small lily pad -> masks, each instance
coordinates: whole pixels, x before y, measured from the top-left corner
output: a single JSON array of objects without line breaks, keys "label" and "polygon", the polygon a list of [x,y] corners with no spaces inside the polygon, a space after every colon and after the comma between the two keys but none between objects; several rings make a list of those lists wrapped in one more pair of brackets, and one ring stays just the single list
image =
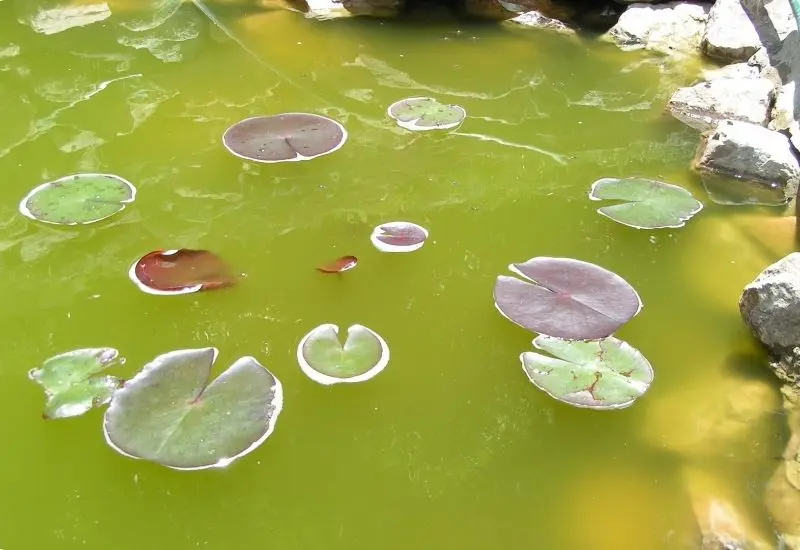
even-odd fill
[{"label": "small lily pad", "polygon": [[235,280],[228,266],[216,255],[206,250],[178,249],[180,250],[153,251],[136,261],[129,270],[129,277],[144,292],[157,295],[176,295],[223,288],[234,284]]},{"label": "small lily pad", "polygon": [[355,256],[343,256],[335,260],[317,267],[317,270],[326,273],[340,273],[354,268],[357,266],[358,260]]},{"label": "small lily pad", "polygon": [[109,445],[125,456],[153,461],[174,469],[195,470],[226,466],[254,450],[272,434],[283,405],[282,385],[277,378],[252,357],[242,357],[210,383],[210,372],[218,354],[215,347],[172,351],[159,356],[147,365],[114,396],[104,418],[104,432]]},{"label": "small lily pad", "polygon": [[343,125],[336,121],[320,115],[304,113],[286,113],[281,115],[253,117],[243,120],[230,127],[223,136],[223,144],[233,155],[251,161],[265,163],[288,162],[310,160],[334,152],[343,146],[347,138],[347,132]]},{"label": "small lily pad", "polygon": [[424,244],[428,236],[428,231],[423,227],[410,222],[399,221],[382,224],[374,228],[370,237],[372,243],[379,251],[392,253],[405,252],[411,252],[420,249]]},{"label": "small lily pad", "polygon": [[626,202],[599,208],[597,212],[621,224],[640,229],[673,228],[681,227],[696,214],[702,210],[703,206],[688,190],[678,186],[654,180],[638,178],[603,178],[593,183],[589,196],[593,200],[621,200]]},{"label": "small lily pad", "polygon": [[602,410],[621,409],[629,406],[647,391],[654,379],[654,372],[649,362],[639,351],[625,342],[613,337],[590,342],[570,341],[539,334],[532,342],[536,348],[548,353],[553,357],[534,352],[525,352],[520,355],[523,370],[533,384],[559,401],[578,407]]},{"label": "small lily pad", "polygon": [[127,204],[135,200],[136,190],[133,184],[115,175],[86,173],[67,176],[54,181],[42,184],[33,189],[20,203],[19,210],[26,217],[49,224],[68,225],[90,224],[107,218],[124,209]]},{"label": "small lily pad", "polygon": [[566,339],[583,340],[593,340],[609,336],[638,313],[642,306],[639,296],[630,284],[618,275],[597,265],[570,258],[535,257],[523,263],[510,265],[509,269],[524,279],[501,275],[497,277],[494,293],[495,305],[501,314],[516,324],[537,333]]},{"label": "small lily pad", "polygon": [[103,405],[109,402],[115,390],[121,385],[122,381],[116,377],[99,374],[115,362],[118,356],[118,350],[111,348],[87,348],[72,351],[52,357],[44,362],[42,367],[29,371],[29,377],[43,387],[47,398],[44,414],[45,418],[51,419],[73,417],[83,414],[92,408]]},{"label": "small lily pad", "polygon": [[300,342],[297,352],[297,359],[302,371],[311,379],[323,385],[329,385],[339,383],[354,383],[366,381],[377,375],[387,366],[390,356],[388,345],[382,337],[366,327],[357,324],[349,327],[344,345],[340,341],[338,334],[339,328],[336,324],[324,324],[310,331]]},{"label": "small lily pad", "polygon": [[458,105],[445,105],[430,97],[412,97],[395,102],[388,109],[388,114],[400,127],[413,131],[438,130],[451,129],[460,125],[466,117],[466,111]]}]

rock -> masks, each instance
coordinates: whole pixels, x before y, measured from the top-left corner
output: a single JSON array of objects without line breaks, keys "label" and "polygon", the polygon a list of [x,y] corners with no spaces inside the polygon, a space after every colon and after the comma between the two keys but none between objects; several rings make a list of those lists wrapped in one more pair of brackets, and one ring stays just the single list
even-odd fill
[{"label": "rock", "polygon": [[723,120],[713,130],[703,134],[693,165],[700,174],[712,200],[722,204],[759,204],[776,205],[785,204],[795,197],[800,179],[800,166],[788,138],[780,133],[749,122]]},{"label": "rock", "polygon": [[678,89],[668,102],[668,108],[673,116],[684,123],[700,131],[707,131],[713,128],[722,120],[727,119],[748,122],[766,127],[770,117],[770,107],[774,101],[775,91],[774,83],[764,78],[737,78],[727,77],[705,82],[693,86]]},{"label": "rock", "polygon": [[510,23],[527,27],[531,27],[545,29],[574,35],[575,31],[564,23],[556,19],[548,17],[537,11],[530,11],[521,14],[509,20]]},{"label": "rock", "polygon": [[798,379],[797,349],[800,344],[800,253],[794,252],[768,267],[752,282],[745,287],[739,302],[740,312],[746,324],[755,337],[759,340],[776,361],[772,365],[780,379],[792,382]]},{"label": "rock", "polygon": [[464,0],[464,11],[471,16],[487,19],[507,20],[531,12],[535,12],[548,19],[563,20],[569,20],[575,13],[575,9],[563,4],[557,4],[550,0]]},{"label": "rock", "polygon": [[751,79],[758,78],[761,71],[760,67],[743,62],[727,65],[719,68],[708,70],[703,70],[702,75],[703,79],[707,81],[722,79]]},{"label": "rock", "polygon": [[[757,2],[751,2],[754,6],[750,11],[750,15],[743,9],[741,0],[717,0],[711,9],[702,42],[703,52],[712,58],[727,62],[744,61],[751,57],[762,45],[757,28],[763,27],[765,37],[771,24],[776,29],[778,38],[782,40],[791,32],[794,19],[788,0],[773,0],[764,4],[764,9],[761,9]],[[760,18],[754,26],[751,16]]]},{"label": "rock", "polygon": [[625,50],[644,49],[668,54],[681,53],[694,53],[698,51],[708,16],[709,8],[707,4],[676,2],[668,2],[663,4],[653,5],[640,3],[632,4],[622,15],[617,23],[604,37],[612,41]]}]

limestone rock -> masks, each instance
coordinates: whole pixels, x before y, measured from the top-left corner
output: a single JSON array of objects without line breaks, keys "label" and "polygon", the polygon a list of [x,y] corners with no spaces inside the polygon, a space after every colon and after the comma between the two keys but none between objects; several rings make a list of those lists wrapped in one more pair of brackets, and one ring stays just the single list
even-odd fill
[{"label": "limestone rock", "polygon": [[800,179],[800,166],[788,138],[780,133],[749,122],[723,120],[711,131],[703,135],[693,165],[700,173],[712,199],[722,204],[761,204],[776,205],[785,204],[795,197]]},{"label": "limestone rock", "polygon": [[698,51],[708,16],[709,8],[707,4],[676,2],[668,2],[663,4],[653,5],[641,3],[632,4],[622,15],[616,25],[604,36],[625,50],[644,49],[668,54],[679,53],[694,53]]},{"label": "limestone rock", "polygon": [[713,128],[722,120],[727,119],[748,122],[762,126],[767,126],[770,116],[770,107],[774,99],[775,90],[772,82],[764,78],[734,78],[728,77],[700,83],[690,87],[681,88],[674,93],[668,103],[668,108],[674,117],[697,130],[707,131]]},{"label": "limestone rock", "polygon": [[[750,14],[743,8],[741,0],[717,0],[710,12],[702,43],[703,52],[710,57],[728,62],[743,61],[751,57],[762,45],[757,28],[764,27],[763,34],[770,25],[776,29],[779,39],[783,39],[791,32],[794,19],[788,0],[773,0],[762,4],[752,1],[747,4]],[[757,18],[755,26],[750,17]]]},{"label": "limestone rock", "polygon": [[743,62],[726,65],[722,67],[703,71],[702,74],[703,79],[707,81],[722,79],[754,79],[759,77],[761,71],[760,67],[747,63]]},{"label": "limestone rock", "polygon": [[521,14],[509,20],[509,23],[523,26],[555,31],[574,35],[575,31],[557,19],[548,17],[537,11],[530,11]]}]

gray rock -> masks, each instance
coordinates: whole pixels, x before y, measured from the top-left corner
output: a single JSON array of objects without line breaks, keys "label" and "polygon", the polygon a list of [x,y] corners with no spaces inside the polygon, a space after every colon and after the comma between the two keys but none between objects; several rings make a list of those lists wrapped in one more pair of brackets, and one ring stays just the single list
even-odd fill
[{"label": "gray rock", "polygon": [[621,48],[626,50],[643,49],[669,54],[678,53],[698,53],[710,6],[706,4],[679,2],[668,2],[663,4],[654,5],[639,3],[631,4],[622,15],[617,23],[604,37],[614,42]]},{"label": "gray rock", "polygon": [[[788,138],[780,133],[749,122],[723,120],[711,131],[703,134],[693,166],[701,175],[712,200],[725,204],[765,204],[776,205],[785,204],[795,197],[800,179],[800,166]],[[732,197],[729,201],[723,197],[727,194]]]},{"label": "gray rock", "polygon": [[733,79],[758,78],[761,72],[761,68],[757,66],[742,62],[728,65],[719,68],[702,71],[702,78],[707,81],[722,79]]},{"label": "gray rock", "polygon": [[800,253],[794,252],[768,267],[748,285],[744,289],[739,302],[739,306],[742,317],[752,333],[765,347],[772,357],[779,359],[792,356],[794,348],[800,346]]},{"label": "gray rock", "polygon": [[549,17],[537,11],[527,11],[507,21],[510,23],[523,26],[556,31],[574,35],[575,31],[559,20]]},{"label": "gray rock", "polygon": [[[775,86],[770,80],[763,78],[730,78],[718,78],[709,82],[703,82],[693,86],[678,89],[668,102],[668,108],[674,117],[697,130],[706,131],[713,129],[720,121],[725,119],[749,122],[766,127],[770,119],[770,108],[775,98]],[[744,64],[740,64],[751,71],[757,70]]]}]

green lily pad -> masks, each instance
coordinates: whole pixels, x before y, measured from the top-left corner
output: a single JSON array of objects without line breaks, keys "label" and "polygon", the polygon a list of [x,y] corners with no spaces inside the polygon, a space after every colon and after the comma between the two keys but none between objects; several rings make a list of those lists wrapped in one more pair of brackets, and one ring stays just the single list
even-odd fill
[{"label": "green lily pad", "polygon": [[20,203],[19,210],[26,217],[49,224],[68,225],[90,224],[107,218],[124,209],[127,204],[135,200],[136,190],[133,184],[115,175],[86,173],[68,176],[40,185],[32,190]]},{"label": "green lily pad", "polygon": [[344,345],[340,342],[338,334],[339,328],[336,324],[324,324],[310,331],[300,342],[297,352],[297,359],[302,371],[311,379],[323,385],[363,382],[372,378],[378,374],[387,366],[390,355],[388,346],[383,338],[368,328],[357,324],[349,327]]},{"label": "green lily pad", "polygon": [[388,109],[388,116],[395,120],[397,124],[403,128],[414,131],[420,131],[442,129],[451,129],[460,125],[466,117],[466,111],[458,105],[445,105],[430,97],[413,97],[401,100],[392,104]]},{"label": "green lily pad", "polygon": [[47,398],[44,414],[45,418],[51,419],[73,417],[83,414],[92,408],[108,403],[111,399],[114,392],[123,382],[118,378],[98,374],[114,363],[118,356],[118,350],[111,348],[87,348],[72,351],[52,357],[45,361],[42,367],[29,371],[29,377],[43,387]]},{"label": "green lily pad", "polygon": [[589,196],[591,200],[621,200],[627,202],[599,208],[597,212],[622,224],[639,229],[678,228],[682,226],[703,208],[703,204],[696,200],[689,191],[681,187],[659,181],[639,178],[603,178],[593,183]]},{"label": "green lily pad", "polygon": [[654,372],[649,362],[640,352],[625,342],[613,337],[592,341],[565,340],[540,334],[532,341],[535,347],[552,355],[552,357],[534,352],[525,352],[520,355],[523,369],[532,383],[559,401],[578,407],[602,410],[626,408],[646,392],[654,378]]},{"label": "green lily pad", "polygon": [[105,415],[104,431],[108,444],[123,455],[157,462],[173,469],[194,470],[225,466],[253,451],[271,435],[283,406],[283,393],[280,381],[252,357],[242,357],[209,384],[210,372],[217,356],[217,349],[209,348],[177,350],[158,356],[115,394]]}]

